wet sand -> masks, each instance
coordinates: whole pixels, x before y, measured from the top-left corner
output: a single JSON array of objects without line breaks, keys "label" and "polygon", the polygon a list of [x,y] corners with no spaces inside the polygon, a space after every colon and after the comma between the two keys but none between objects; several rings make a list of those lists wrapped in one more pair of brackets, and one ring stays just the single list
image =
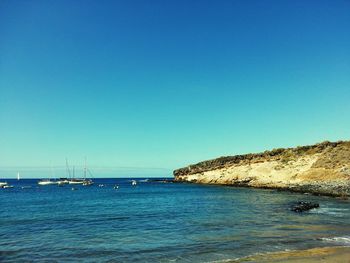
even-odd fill
[{"label": "wet sand", "polygon": [[289,263],[320,263],[318,262],[327,263],[350,263],[350,247],[326,247],[322,248],[317,248],[304,250],[292,251],[279,252],[260,255],[252,256],[233,261],[231,262],[243,262],[280,263],[284,262]]}]

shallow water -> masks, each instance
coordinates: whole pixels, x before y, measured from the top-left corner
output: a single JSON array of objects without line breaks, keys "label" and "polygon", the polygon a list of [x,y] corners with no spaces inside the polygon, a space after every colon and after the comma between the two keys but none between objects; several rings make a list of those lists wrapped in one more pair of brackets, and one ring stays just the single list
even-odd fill
[{"label": "shallow water", "polygon": [[[0,262],[38,261],[77,262],[208,262],[239,258],[257,253],[338,245],[350,245],[350,202],[327,197],[320,197],[278,191],[189,184],[179,184],[140,182],[136,187],[131,186],[130,179],[95,179],[95,185],[90,187],[76,186],[78,190],[72,191],[70,186],[37,186],[36,180],[7,181],[16,187],[12,189],[0,189]],[[295,213],[290,211],[291,202],[306,200],[320,203],[320,208],[304,213]],[[121,186],[118,190],[113,189],[114,184]],[[22,190],[21,186],[33,186]],[[107,187],[98,187],[102,183]]]}]

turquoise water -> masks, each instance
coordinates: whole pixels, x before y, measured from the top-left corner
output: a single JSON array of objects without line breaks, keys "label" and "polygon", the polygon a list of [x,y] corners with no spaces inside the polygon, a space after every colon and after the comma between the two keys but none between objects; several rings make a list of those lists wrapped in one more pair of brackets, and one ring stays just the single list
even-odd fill
[{"label": "turquoise water", "polygon": [[[339,245],[350,245],[350,202],[330,198],[267,190],[186,184],[139,182],[136,187],[131,186],[130,179],[96,179],[93,187],[74,186],[78,189],[72,192],[71,186],[37,186],[36,180],[7,181],[16,187],[9,189],[0,189],[0,262],[21,262],[25,261],[48,262],[201,262],[225,261],[259,253],[292,249],[303,249],[322,246]],[[289,211],[291,203],[300,200],[320,202],[320,209],[300,214]],[[119,190],[113,189],[113,184],[119,184]],[[33,186],[22,190],[21,186]],[[98,184],[107,184],[99,188]]]}]

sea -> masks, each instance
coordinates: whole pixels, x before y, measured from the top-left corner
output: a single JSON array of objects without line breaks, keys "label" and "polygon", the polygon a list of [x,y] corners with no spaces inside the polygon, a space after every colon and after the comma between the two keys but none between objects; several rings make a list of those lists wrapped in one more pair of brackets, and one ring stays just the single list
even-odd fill
[{"label": "sea", "polygon": [[[152,181],[145,178],[135,178],[137,185],[133,186],[130,178],[119,179],[94,179],[95,185],[88,187],[67,185],[61,188],[56,185],[40,186],[35,179],[7,180],[14,188],[0,189],[0,262],[226,262],[232,260],[243,261],[244,257],[264,253],[332,246],[350,246],[350,201],[332,198],[271,190],[179,183],[167,183],[160,181]],[[301,213],[290,211],[291,205],[299,201],[308,201],[320,203],[320,208]]]}]

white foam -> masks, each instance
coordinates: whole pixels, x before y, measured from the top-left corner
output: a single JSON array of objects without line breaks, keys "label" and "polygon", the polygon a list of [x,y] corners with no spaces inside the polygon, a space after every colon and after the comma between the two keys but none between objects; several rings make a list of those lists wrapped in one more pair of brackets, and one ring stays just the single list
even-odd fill
[{"label": "white foam", "polygon": [[309,212],[312,213],[319,214],[323,214],[336,215],[341,216],[345,214],[344,212],[348,211],[349,209],[336,208],[322,207],[318,209],[314,209]]},{"label": "white foam", "polygon": [[266,256],[280,252],[289,252],[294,251],[296,250],[285,249],[284,250],[272,251],[262,252],[258,252],[251,254],[247,256],[234,258],[229,259],[225,259],[210,261],[204,263],[219,263],[236,262],[240,262],[247,261],[245,260],[252,258],[250,257]]},{"label": "white foam", "polygon": [[321,240],[328,242],[339,244],[343,245],[350,246],[350,236],[342,236],[344,237],[339,237],[325,238],[321,238]]}]

